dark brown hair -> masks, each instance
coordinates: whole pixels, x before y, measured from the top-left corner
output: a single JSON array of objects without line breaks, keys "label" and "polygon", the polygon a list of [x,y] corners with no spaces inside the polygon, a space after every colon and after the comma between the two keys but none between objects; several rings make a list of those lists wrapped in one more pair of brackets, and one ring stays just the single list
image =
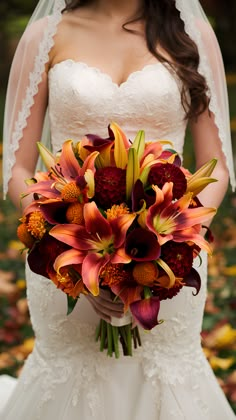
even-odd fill
[{"label": "dark brown hair", "polygon": [[[164,56],[157,52],[157,44],[170,55],[173,61],[175,70],[183,83],[183,86],[181,94],[182,104],[186,112],[186,118],[195,118],[207,109],[209,101],[207,94],[208,89],[205,78],[198,73],[199,60],[200,60],[197,46],[184,30],[184,23],[180,17],[180,13],[175,6],[175,0],[143,0],[143,10],[141,15],[131,21],[124,24],[123,28],[128,31],[135,32],[127,28],[128,25],[139,20],[144,19],[146,23],[145,29],[146,41],[148,49],[156,58],[162,62],[167,62],[171,64]],[[65,10],[72,10],[92,2],[92,0],[66,0],[67,5]],[[188,98],[188,93],[190,96],[190,101]]]}]

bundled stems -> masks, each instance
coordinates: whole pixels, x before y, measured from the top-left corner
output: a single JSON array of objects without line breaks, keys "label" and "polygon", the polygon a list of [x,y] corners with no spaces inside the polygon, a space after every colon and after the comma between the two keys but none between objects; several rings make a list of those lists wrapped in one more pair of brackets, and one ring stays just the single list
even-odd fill
[{"label": "bundled stems", "polygon": [[99,324],[96,330],[96,334],[95,338],[97,342],[100,341],[100,352],[107,350],[107,354],[111,357],[115,354],[115,358],[119,358],[120,354],[119,347],[119,341],[121,344],[124,356],[132,356],[133,348],[135,349],[139,346],[141,346],[141,340],[139,332],[138,327],[132,328],[132,323],[121,327],[113,326],[109,323],[101,319]]}]

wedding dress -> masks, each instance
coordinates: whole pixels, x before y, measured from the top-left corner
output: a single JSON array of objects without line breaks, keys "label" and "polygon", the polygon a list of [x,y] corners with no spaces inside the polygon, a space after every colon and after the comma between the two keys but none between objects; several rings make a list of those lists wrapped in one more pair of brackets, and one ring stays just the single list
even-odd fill
[{"label": "wedding dress", "polygon": [[[91,305],[83,296],[79,299],[73,312],[68,317],[66,296],[49,280],[34,274],[26,267],[29,306],[36,337],[34,350],[26,362],[22,374],[11,392],[3,398],[4,377],[0,382],[1,420],[141,420],[234,420],[235,416],[218,384],[201,348],[200,332],[206,295],[207,269],[207,259],[204,253],[201,267],[196,260],[195,267],[200,271],[202,286],[198,296],[193,296],[191,288],[185,288],[172,300],[162,301],[159,318],[165,321],[149,332],[141,331],[142,347],[134,351],[133,357],[122,356],[117,360],[99,351],[99,344],[95,342],[95,328],[99,320]],[[77,141],[87,133],[94,133],[106,137],[109,122],[116,121],[132,141],[138,129],[145,129],[146,140],[165,139],[172,140],[177,151],[182,155],[186,128],[180,94],[181,82],[169,66],[157,62],[131,74],[127,80],[119,86],[108,75],[93,67],[71,60],[66,60],[55,65],[49,72],[49,113],[54,153],[59,150],[66,139],[71,138]]]}]

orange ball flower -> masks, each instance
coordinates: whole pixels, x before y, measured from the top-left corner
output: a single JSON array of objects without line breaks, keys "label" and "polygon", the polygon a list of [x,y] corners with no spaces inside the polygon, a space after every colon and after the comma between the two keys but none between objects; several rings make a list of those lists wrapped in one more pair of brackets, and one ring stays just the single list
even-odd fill
[{"label": "orange ball flower", "polygon": [[83,211],[84,206],[80,203],[76,202],[70,204],[66,212],[66,218],[69,223],[77,224],[79,225],[83,224],[84,220]]},{"label": "orange ball flower", "polygon": [[62,190],[61,195],[62,200],[69,202],[78,202],[81,196],[81,192],[82,194],[80,187],[75,183],[77,182],[70,182],[64,186]]},{"label": "orange ball flower", "polygon": [[139,284],[145,286],[149,286],[153,285],[158,276],[159,272],[159,271],[155,263],[151,262],[141,262],[134,265],[133,272],[132,272],[134,280]]},{"label": "orange ball flower", "polygon": [[17,231],[17,235],[19,239],[25,246],[27,248],[31,249],[35,241],[35,239],[30,233],[28,230],[27,224],[26,223],[22,223],[22,224],[18,226]]},{"label": "orange ball flower", "polygon": [[46,232],[46,221],[43,215],[40,211],[33,211],[35,212],[30,213],[28,220],[27,227],[28,225],[28,231],[37,239],[42,239],[42,238]]}]

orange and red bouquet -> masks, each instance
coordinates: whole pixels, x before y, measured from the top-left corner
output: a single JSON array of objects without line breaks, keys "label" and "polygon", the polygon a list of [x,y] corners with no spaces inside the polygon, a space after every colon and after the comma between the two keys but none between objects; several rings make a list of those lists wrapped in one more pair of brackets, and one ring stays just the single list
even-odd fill
[{"label": "orange and red bouquet", "polygon": [[90,294],[97,296],[101,288],[109,289],[116,300],[117,296],[124,302],[125,310],[131,313],[133,322],[126,326],[112,326],[101,320],[96,336],[101,339],[101,350],[108,347],[108,354],[119,356],[119,338],[122,343],[124,354],[132,355],[132,339],[135,346],[141,343],[137,325],[149,330],[158,325],[158,315],[162,299],[171,299],[185,287],[194,287],[199,292],[201,285],[201,280],[198,273],[193,267],[193,261],[202,249],[210,253],[210,245],[201,234],[203,223],[215,214],[215,209],[203,207],[197,197],[198,193],[215,180],[210,177],[216,163],[215,158],[207,163],[193,175],[181,165],[181,158],[172,148],[170,141],[154,141],[145,143],[145,131],[139,131],[132,143],[117,124],[111,123],[108,129],[108,138],[102,138],[96,135],[88,135],[74,145],[72,140],[65,141],[60,152],[54,155],[39,142],[38,147],[47,171],[36,173],[33,179],[27,181],[27,194],[33,194],[34,200],[25,210],[18,231],[18,236],[29,250],[28,261],[31,270],[52,280],[56,286],[76,301],[80,294]]}]

